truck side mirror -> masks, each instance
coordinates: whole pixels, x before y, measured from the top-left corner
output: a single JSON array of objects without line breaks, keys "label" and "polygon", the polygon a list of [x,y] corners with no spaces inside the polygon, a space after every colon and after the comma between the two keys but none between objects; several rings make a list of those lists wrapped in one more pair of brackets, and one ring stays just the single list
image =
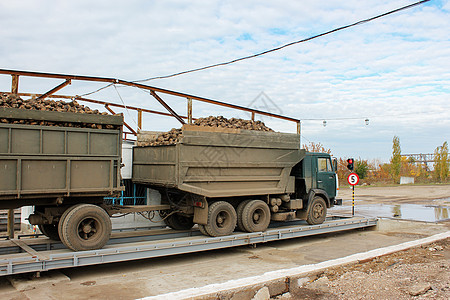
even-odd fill
[{"label": "truck side mirror", "polygon": [[336,172],[337,172],[337,160],[335,157],[332,162],[333,166],[333,171]]}]

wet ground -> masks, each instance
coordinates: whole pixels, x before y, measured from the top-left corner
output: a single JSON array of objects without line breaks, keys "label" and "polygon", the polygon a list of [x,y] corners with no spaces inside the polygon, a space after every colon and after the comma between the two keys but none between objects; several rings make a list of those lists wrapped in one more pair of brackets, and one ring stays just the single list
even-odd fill
[{"label": "wet ground", "polygon": [[[354,211],[355,215],[417,221],[428,222],[439,222],[449,220],[450,216],[450,185],[421,186],[417,186],[405,185],[407,186],[383,187],[356,187],[355,192]],[[336,214],[351,215],[353,209],[352,190],[344,185],[338,196],[344,199],[343,206],[338,206],[328,210],[332,214]]]},{"label": "wet ground", "polygon": [[[392,218],[404,220],[408,220],[428,222],[438,222],[446,220],[449,220],[450,207],[429,205],[411,204],[403,203],[405,204],[388,204],[384,203],[362,204],[361,201],[355,201],[355,215],[369,217],[375,217]],[[346,203],[341,207],[335,207],[329,210],[329,213],[334,214],[339,214],[347,215],[352,213],[352,207],[351,203]]]}]

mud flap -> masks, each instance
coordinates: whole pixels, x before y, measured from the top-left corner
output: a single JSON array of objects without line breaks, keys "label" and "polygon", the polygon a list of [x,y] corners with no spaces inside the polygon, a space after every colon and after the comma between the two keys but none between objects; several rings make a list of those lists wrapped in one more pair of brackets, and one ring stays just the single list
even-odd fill
[{"label": "mud flap", "polygon": [[205,199],[205,201],[202,201],[203,207],[194,207],[194,217],[193,221],[195,224],[199,224],[206,225],[208,220],[208,203]]}]

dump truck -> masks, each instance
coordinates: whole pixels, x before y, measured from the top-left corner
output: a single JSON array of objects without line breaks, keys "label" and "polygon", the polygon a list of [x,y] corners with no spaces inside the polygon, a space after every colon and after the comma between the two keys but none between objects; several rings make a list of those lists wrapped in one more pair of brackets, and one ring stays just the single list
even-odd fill
[{"label": "dump truck", "polygon": [[230,234],[236,229],[247,232],[263,231],[267,229],[271,221],[280,222],[297,218],[306,220],[310,224],[322,224],[326,217],[327,208],[340,203],[336,198],[337,182],[336,171],[336,163],[332,163],[330,155],[325,153],[310,153],[300,148],[300,135],[285,133],[183,125],[183,136],[179,142],[174,145],[133,147],[133,181],[160,191],[163,204],[170,205],[171,209],[162,213],[166,224],[173,229],[186,230],[197,224],[201,232],[210,236],[221,236]]},{"label": "dump truck", "polygon": [[[188,230],[196,224],[203,234],[211,236],[222,236],[231,234],[235,230],[254,232],[266,230],[270,222],[280,222],[297,218],[306,220],[310,224],[319,224],[325,221],[327,208],[337,204],[336,195],[337,184],[335,170],[330,155],[323,153],[309,153],[300,148],[300,136],[296,134],[230,129],[206,128],[199,126],[187,125],[183,126],[183,136],[177,144],[171,145],[133,147],[132,181],[160,191],[162,199],[161,205],[147,205],[130,207],[105,204],[104,197],[118,195],[123,189],[120,176],[123,115],[99,115],[64,112],[39,111],[11,108],[0,108],[0,119],[15,120],[36,120],[42,122],[51,122],[60,126],[47,126],[32,124],[0,123],[0,209],[34,206],[36,211],[28,218],[30,223],[38,226],[42,233],[52,239],[61,240],[64,245],[75,251],[98,249],[103,247],[110,238],[112,228],[110,217],[116,214],[149,211],[158,211],[168,226],[177,230]],[[104,124],[100,128],[86,124]],[[68,126],[64,124],[78,124],[82,126]]]}]

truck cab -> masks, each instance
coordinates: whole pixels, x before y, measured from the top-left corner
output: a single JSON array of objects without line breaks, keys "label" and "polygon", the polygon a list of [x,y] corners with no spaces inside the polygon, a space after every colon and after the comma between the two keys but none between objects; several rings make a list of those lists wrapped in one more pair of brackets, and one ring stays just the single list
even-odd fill
[{"label": "truck cab", "polygon": [[338,186],[337,185],[337,176],[335,166],[332,162],[331,156],[326,153],[322,153],[306,152],[305,156],[292,170],[291,176],[295,176],[296,194],[296,198],[304,200],[304,207],[306,207],[316,195],[322,197],[325,201],[328,208],[339,202],[336,199]]}]

